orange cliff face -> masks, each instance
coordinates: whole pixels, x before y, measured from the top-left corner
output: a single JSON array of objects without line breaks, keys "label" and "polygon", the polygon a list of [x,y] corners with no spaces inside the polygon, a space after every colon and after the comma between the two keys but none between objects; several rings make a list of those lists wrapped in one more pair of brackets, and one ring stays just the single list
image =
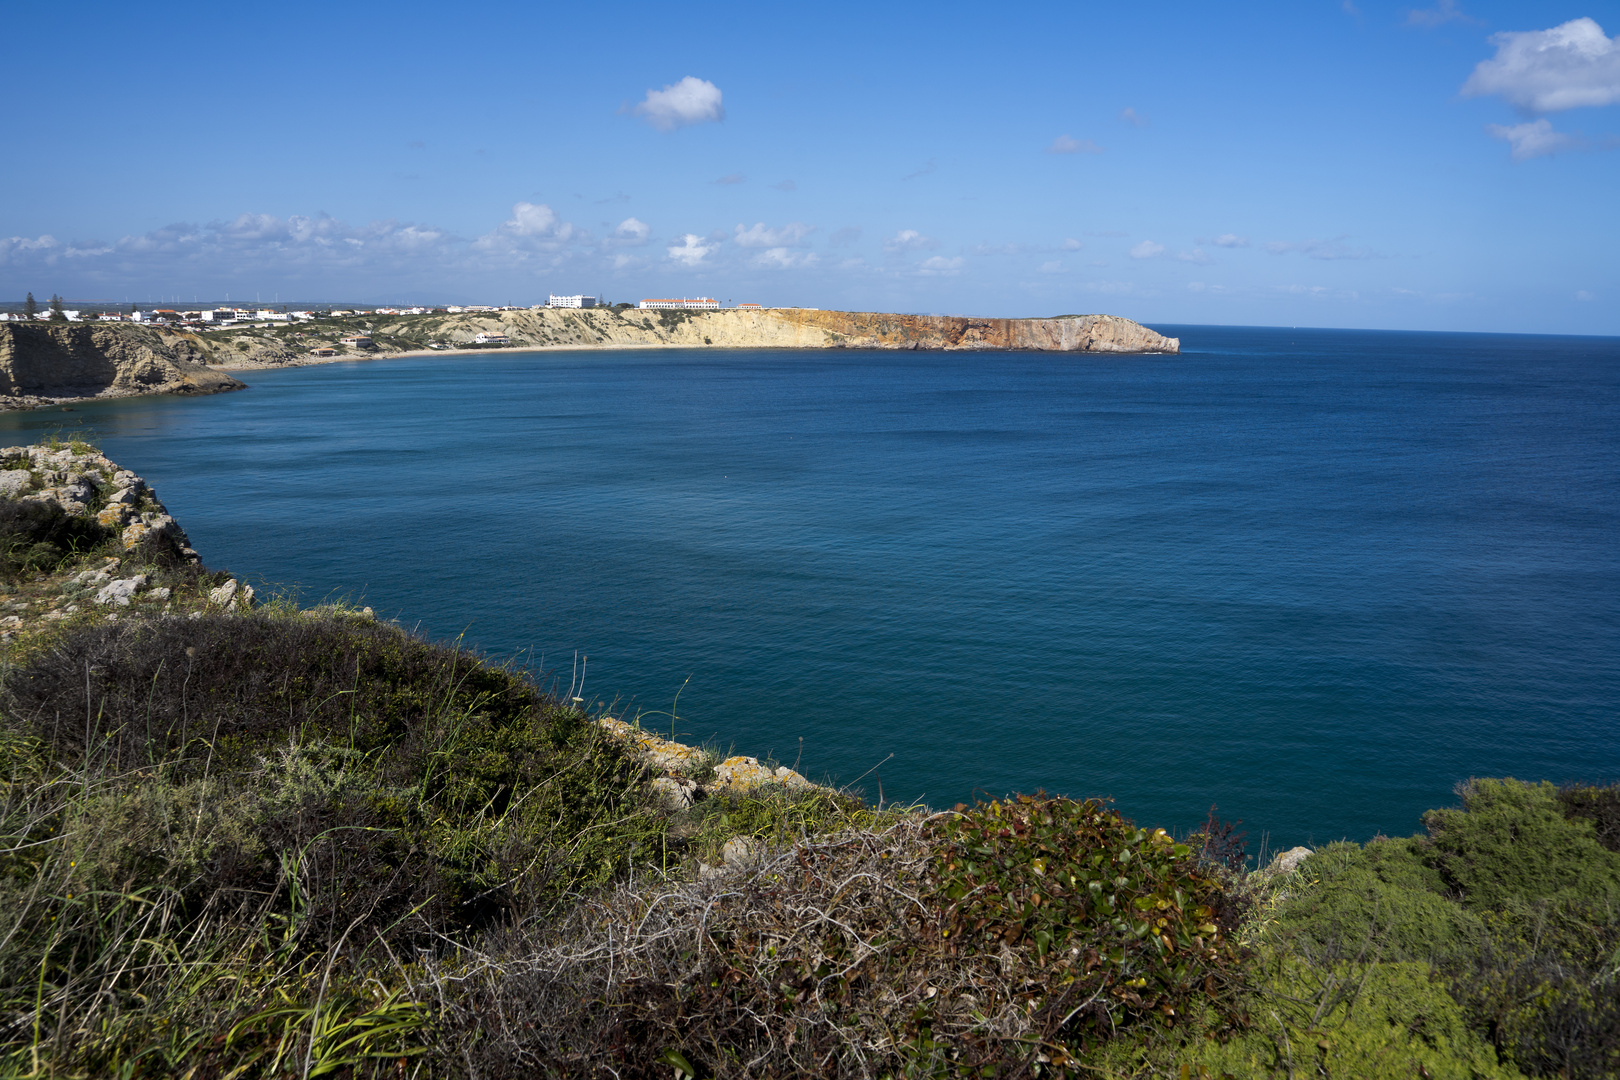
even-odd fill
[{"label": "orange cliff face", "polygon": [[1074,315],[1049,318],[1007,319],[785,308],[665,312],[631,309],[535,310],[452,317],[436,328],[455,347],[471,341],[478,331],[497,331],[507,334],[512,346],[578,348],[655,346],[741,348],[856,348],[932,350],[997,349],[1123,353],[1178,353],[1181,343],[1128,319],[1109,315]]},{"label": "orange cliff face", "polygon": [[1143,353],[1179,353],[1179,339],[1166,337],[1130,320],[1110,315],[1089,315],[1048,318],[1009,319],[785,309],[769,309],[762,315],[810,331],[818,330],[831,339],[821,344],[831,346],[926,349],[1028,349],[1032,350]]}]

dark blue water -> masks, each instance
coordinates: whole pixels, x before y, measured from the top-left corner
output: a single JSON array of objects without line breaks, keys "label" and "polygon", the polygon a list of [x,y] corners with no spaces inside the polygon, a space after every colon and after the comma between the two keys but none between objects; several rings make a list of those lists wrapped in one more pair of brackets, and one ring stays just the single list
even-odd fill
[{"label": "dark blue water", "polygon": [[249,374],[250,391],[212,398],[130,400],[0,418],[12,441],[63,425],[90,425],[111,457],[150,479],[208,562],[302,591],[307,602],[346,593],[439,639],[459,635],[500,655],[526,650],[567,674],[576,649],[590,656],[587,694],[667,710],[678,688],[682,735],[793,762],[812,775],[862,781],[872,795],[942,804],[1019,789],[1109,795],[1137,819],[1185,829],[1214,804],[1275,845],[1410,831],[1468,775],[1600,780],[1620,775],[1620,340],[1185,327],[1180,357],[765,351],[585,352],[425,358]]}]

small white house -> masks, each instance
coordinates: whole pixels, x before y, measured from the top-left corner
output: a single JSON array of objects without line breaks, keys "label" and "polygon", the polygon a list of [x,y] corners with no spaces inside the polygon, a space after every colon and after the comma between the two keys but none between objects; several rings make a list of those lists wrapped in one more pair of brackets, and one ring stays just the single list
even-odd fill
[{"label": "small white house", "polygon": [[548,296],[547,308],[593,308],[597,306],[597,300],[594,296],[576,295],[561,296],[553,294]]},{"label": "small white house", "polygon": [[510,343],[509,338],[505,333],[497,332],[481,332],[474,337],[474,344],[481,346],[503,346]]}]

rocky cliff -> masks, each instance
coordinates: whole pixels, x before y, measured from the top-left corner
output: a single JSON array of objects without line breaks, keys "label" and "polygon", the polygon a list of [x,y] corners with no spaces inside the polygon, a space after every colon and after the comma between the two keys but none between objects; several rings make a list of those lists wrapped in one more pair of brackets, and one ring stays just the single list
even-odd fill
[{"label": "rocky cliff", "polygon": [[[1078,315],[1025,319],[1002,319],[780,308],[776,309],[701,311],[602,310],[532,309],[484,313],[364,316],[322,320],[283,327],[236,327],[200,335],[196,340],[213,364],[233,370],[313,363],[312,350],[330,348],[340,356],[379,356],[429,349],[473,348],[478,334],[505,333],[512,348],[676,347],[699,348],[868,348],[933,350],[1000,349],[1124,353],[1177,353],[1180,343],[1130,320],[1110,315]],[[357,332],[365,333],[373,344],[362,350],[344,344],[343,337]]]},{"label": "rocky cliff", "polygon": [[[1166,337],[1128,319],[1106,315],[1085,315],[1024,319],[1002,319],[781,308],[703,312],[627,310],[532,310],[444,319],[436,328],[448,344],[468,343],[481,331],[500,329],[517,345],[670,345],[698,347],[869,348],[944,350],[993,349],[1128,353],[1179,353],[1179,339]],[[389,322],[378,325],[386,332]]]},{"label": "rocky cliff", "polygon": [[54,400],[166,393],[189,394],[212,393],[242,388],[242,383],[206,366],[207,354],[194,336],[162,329],[119,324],[30,324],[0,323],[0,407],[14,408],[49,403]]}]

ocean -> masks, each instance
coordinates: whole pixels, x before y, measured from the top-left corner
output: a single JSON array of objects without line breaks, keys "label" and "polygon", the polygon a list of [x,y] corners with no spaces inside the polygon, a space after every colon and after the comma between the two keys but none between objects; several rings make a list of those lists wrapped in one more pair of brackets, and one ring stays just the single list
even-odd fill
[{"label": "ocean", "polygon": [[1469,775],[1592,782],[1620,779],[1620,339],[1155,325],[1184,343],[1180,356],[752,350],[517,352],[348,363],[243,374],[250,390],[216,397],[127,399],[0,416],[5,442],[89,430],[112,459],[148,478],[209,564],[310,603],[345,596],[438,640],[456,639],[568,681],[581,662],[586,694],[682,738],[794,765],[813,778],[857,783],[871,798],[939,806],[1017,791],[1107,796],[1138,822],[1186,831],[1209,813],[1242,821],[1253,848],[1409,833]]}]

